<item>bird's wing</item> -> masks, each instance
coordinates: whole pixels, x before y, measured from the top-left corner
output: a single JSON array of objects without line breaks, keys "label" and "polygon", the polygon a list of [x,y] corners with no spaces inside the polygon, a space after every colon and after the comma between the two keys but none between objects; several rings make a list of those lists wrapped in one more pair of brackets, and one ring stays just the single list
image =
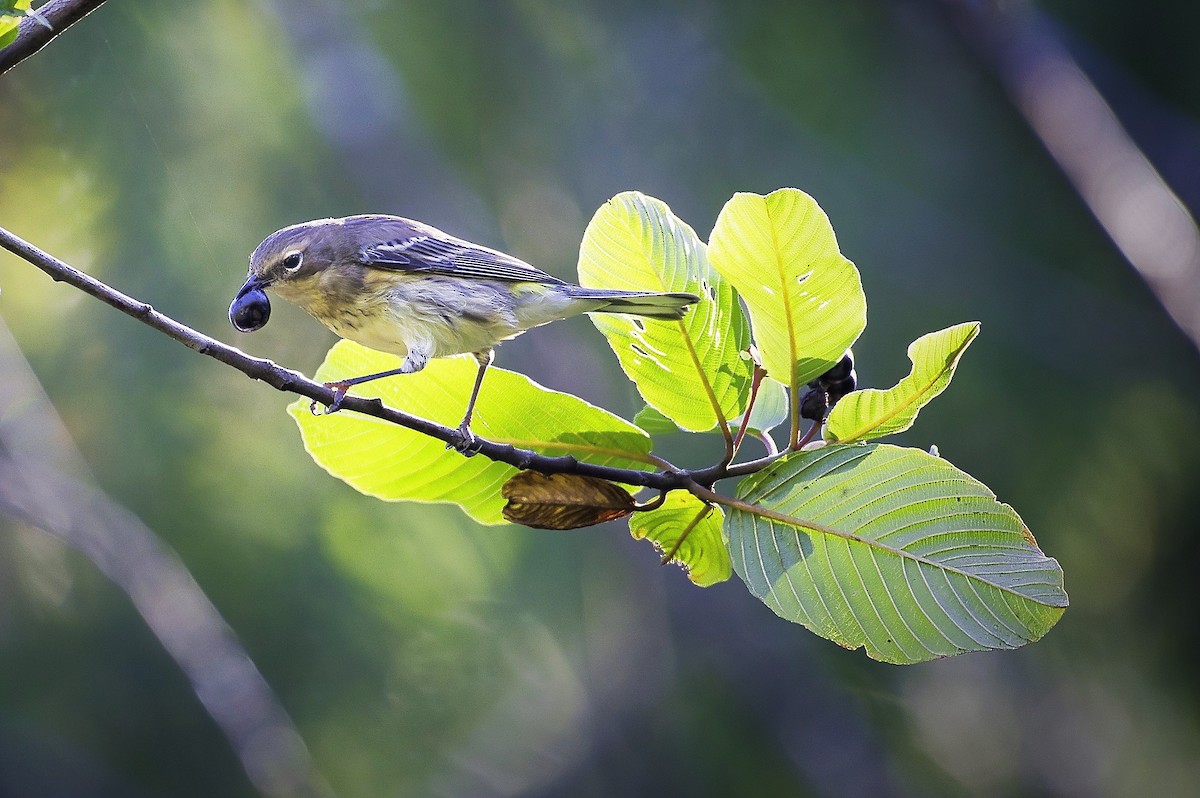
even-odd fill
[{"label": "bird's wing", "polygon": [[509,255],[461,240],[432,229],[422,230],[418,228],[410,234],[370,245],[361,251],[362,262],[367,266],[398,271],[433,274],[470,279],[481,279],[517,282],[562,283],[559,279]]}]

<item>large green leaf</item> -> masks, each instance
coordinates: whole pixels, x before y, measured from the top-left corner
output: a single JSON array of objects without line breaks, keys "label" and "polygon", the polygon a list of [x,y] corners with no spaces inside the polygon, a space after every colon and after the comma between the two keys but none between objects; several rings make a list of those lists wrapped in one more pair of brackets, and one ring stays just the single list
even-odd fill
[{"label": "large green leaf", "polygon": [[737,498],[756,507],[731,510],[726,525],[733,565],[752,592],[780,615],[848,648],[864,646],[870,657],[902,665],[970,651],[1015,648],[1041,638],[1058,620],[1068,603],[1058,562],[1044,555],[1017,514],[979,482],[942,459],[921,451],[875,443],[864,445],[835,445],[791,455],[741,482]]},{"label": "large green leaf", "polygon": [[724,205],[710,237],[709,256],[713,267],[733,284],[748,308],[755,341],[768,374],[792,389],[792,397],[798,396],[800,387],[829,369],[855,341],[865,327],[866,302],[856,266],[840,253],[834,232],[825,214],[813,198],[798,189],[784,188],[767,195],[738,193]]},{"label": "large green leaf", "polygon": [[616,195],[597,211],[586,230],[580,251],[579,278],[584,286],[637,291],[692,292],[702,298],[681,321],[663,321],[613,314],[591,314],[592,321],[607,339],[625,371],[647,403],[687,431],[706,431],[739,416],[744,411],[753,364],[742,354],[750,345],[749,327],[732,286],[709,266],[705,247],[690,227],[676,217],[665,203],[634,191]]},{"label": "large green leaf", "polygon": [[728,580],[732,573],[729,552],[723,538],[722,527],[724,516],[719,507],[709,506],[691,494],[684,491],[672,491],[661,507],[652,511],[634,513],[630,518],[630,532],[635,539],[648,539],[673,562],[683,566],[692,582],[703,588]]},{"label": "large green leaf", "polygon": [[880,437],[908,429],[916,419],[919,410],[947,387],[963,353],[978,334],[980,327],[979,322],[967,322],[922,336],[909,345],[907,353],[913,365],[911,373],[889,390],[867,389],[853,392],[842,398],[829,414],[824,433],[826,440],[846,443]]},{"label": "large green leaf", "polygon": [[[309,412],[309,399],[300,399],[288,408],[301,430],[306,449],[320,466],[365,494],[387,500],[455,503],[481,523],[503,524],[501,487],[518,469],[477,456],[468,458],[446,448],[441,441],[372,417],[346,411],[316,417]],[[652,469],[649,437],[634,425],[576,397],[544,388],[521,374],[493,367],[488,370],[477,404],[472,429],[481,438],[554,455],[570,454],[584,461],[638,469]],[[431,360],[422,372],[374,381],[352,389],[355,395],[379,397],[391,407],[449,426],[458,426],[478,367],[473,357],[464,356]],[[330,381],[397,368],[400,359],[342,340],[331,349],[316,374],[316,380]]]}]

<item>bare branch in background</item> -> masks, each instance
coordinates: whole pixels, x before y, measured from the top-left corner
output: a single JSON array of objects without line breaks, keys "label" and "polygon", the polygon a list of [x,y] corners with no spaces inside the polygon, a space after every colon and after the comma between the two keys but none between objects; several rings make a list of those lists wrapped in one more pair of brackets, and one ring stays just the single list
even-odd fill
[{"label": "bare branch in background", "polygon": [[158,640],[188,678],[198,698],[225,735],[252,782],[264,795],[315,798],[332,795],[321,777],[313,771],[308,752],[295,726],[240,643],[178,557],[132,513],[89,485],[83,460],[0,322],[0,382],[5,388],[0,400],[0,513],[25,521],[84,554],[111,581],[124,591]]},{"label": "bare branch in background", "polygon": [[36,53],[67,28],[100,6],[105,0],[52,0],[37,10],[37,17],[29,16],[21,21],[17,38],[9,45],[0,50],[0,76],[22,61]]},{"label": "bare branch in background", "polygon": [[972,50],[1003,84],[1013,103],[1125,258],[1139,273],[1180,330],[1200,349],[1200,234],[1194,218],[1128,134],[1104,98],[1064,46],[1045,18],[1027,3],[959,0],[938,0]]}]

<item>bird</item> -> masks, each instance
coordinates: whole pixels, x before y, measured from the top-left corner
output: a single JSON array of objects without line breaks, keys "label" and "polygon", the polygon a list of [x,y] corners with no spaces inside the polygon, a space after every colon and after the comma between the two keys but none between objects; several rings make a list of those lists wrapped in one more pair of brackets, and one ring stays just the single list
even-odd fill
[{"label": "bird", "polygon": [[469,455],[477,442],[469,427],[483,380],[497,345],[535,327],[585,313],[616,313],[667,321],[680,320],[701,297],[688,292],[654,292],[588,288],[561,280],[509,254],[460,239],[422,222],[393,215],[364,214],[344,217],[319,219],[285,227],[266,237],[251,254],[247,278],[230,305],[229,317],[236,330],[249,333],[263,328],[271,316],[267,290],[301,307],[338,336],[402,358],[399,368],[325,384],[336,392],[325,413],[336,412],[350,388],[373,380],[421,371],[430,359],[470,353],[479,365],[454,447]]}]

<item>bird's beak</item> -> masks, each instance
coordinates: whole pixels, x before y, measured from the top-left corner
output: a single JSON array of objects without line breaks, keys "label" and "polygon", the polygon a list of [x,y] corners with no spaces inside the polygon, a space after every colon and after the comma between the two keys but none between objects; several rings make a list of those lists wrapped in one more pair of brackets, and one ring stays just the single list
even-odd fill
[{"label": "bird's beak", "polygon": [[252,332],[264,327],[270,317],[270,304],[264,290],[271,282],[252,274],[238,291],[230,307],[229,314],[231,322],[235,328],[242,332]]},{"label": "bird's beak", "polygon": [[269,286],[270,282],[257,275],[251,274],[235,296],[235,302],[250,293],[256,291],[261,292]]}]

